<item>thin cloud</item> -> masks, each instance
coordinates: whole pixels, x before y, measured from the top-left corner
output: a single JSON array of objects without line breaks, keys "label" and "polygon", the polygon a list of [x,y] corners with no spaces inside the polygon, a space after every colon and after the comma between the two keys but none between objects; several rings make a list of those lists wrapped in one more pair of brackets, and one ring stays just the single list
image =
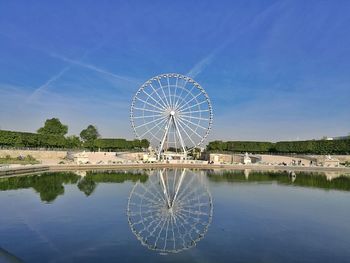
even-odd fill
[{"label": "thin cloud", "polygon": [[[50,56],[51,56],[65,62],[69,63],[70,65],[63,68],[63,69],[53,76],[45,83],[33,91],[33,92],[28,98],[25,102],[32,102],[36,100],[47,90],[50,85],[60,79],[66,72],[72,68],[72,65],[76,65],[93,71],[119,80],[128,82],[139,85],[141,83],[140,82],[134,79],[127,77],[115,74],[108,71],[95,66],[91,64],[84,63],[78,60],[74,60],[57,54],[51,53]],[[92,50],[88,51],[90,52],[86,52],[82,58],[86,57]]]},{"label": "thin cloud", "polygon": [[55,54],[51,54],[51,56],[59,59],[66,62],[83,67],[102,74],[116,78],[120,80],[121,80],[134,83],[139,83],[137,80],[127,77],[115,74],[105,70],[97,67],[93,65],[81,62],[81,61],[70,59],[66,57],[59,55]]},{"label": "thin cloud", "polygon": [[224,46],[226,46],[225,44],[217,48],[213,51],[207,56],[196,64],[187,74],[187,76],[194,78],[202,72],[206,67],[210,65],[215,57],[216,57],[217,53],[222,50]]},{"label": "thin cloud", "polygon": [[68,66],[64,68],[59,72],[53,76],[45,83],[36,89],[34,91],[28,98],[26,101],[28,102],[32,102],[38,99],[41,94],[54,82],[56,81],[64,75],[64,73],[68,71],[71,67],[72,66]]},{"label": "thin cloud", "polygon": [[[220,46],[216,48],[205,57],[196,64],[194,66],[187,74],[189,76],[193,78],[200,74],[206,67],[210,65],[217,55],[219,53],[227,46],[235,40],[233,39],[229,39],[221,45]],[[255,15],[255,18],[249,23],[245,26],[240,27],[240,28],[236,35],[238,35],[248,30],[252,30],[250,29],[255,26],[260,24],[262,19],[270,12],[279,4],[279,2],[275,2],[260,12],[259,14]]]}]

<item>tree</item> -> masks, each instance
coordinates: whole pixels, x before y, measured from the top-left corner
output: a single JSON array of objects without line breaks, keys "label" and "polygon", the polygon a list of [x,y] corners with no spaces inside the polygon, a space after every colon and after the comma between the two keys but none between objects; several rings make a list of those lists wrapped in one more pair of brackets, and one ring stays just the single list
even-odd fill
[{"label": "tree", "polygon": [[82,130],[80,134],[81,139],[85,142],[90,142],[95,140],[100,137],[99,133],[96,127],[92,125],[89,125],[86,129]]},{"label": "tree", "polygon": [[74,135],[70,136],[69,135],[66,139],[66,147],[71,149],[76,148],[82,147],[81,146],[81,142],[79,137]]},{"label": "tree", "polygon": [[47,119],[45,122],[44,127],[39,128],[37,131],[39,134],[46,135],[56,135],[63,136],[67,134],[68,130],[68,126],[61,123],[59,119],[57,118],[53,118],[51,119]]},{"label": "tree", "polygon": [[142,139],[141,142],[141,147],[144,148],[148,148],[150,146],[150,142],[146,139]]}]

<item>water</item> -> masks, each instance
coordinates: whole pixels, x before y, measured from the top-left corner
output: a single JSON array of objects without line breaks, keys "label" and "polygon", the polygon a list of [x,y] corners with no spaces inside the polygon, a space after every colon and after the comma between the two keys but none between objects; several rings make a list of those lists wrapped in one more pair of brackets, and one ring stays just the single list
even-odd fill
[{"label": "water", "polygon": [[0,179],[0,261],[13,262],[20,260],[27,262],[164,262],[350,262],[350,179],[349,175],[304,173],[237,171],[198,171],[180,170],[144,171],[127,171],[56,173]]}]

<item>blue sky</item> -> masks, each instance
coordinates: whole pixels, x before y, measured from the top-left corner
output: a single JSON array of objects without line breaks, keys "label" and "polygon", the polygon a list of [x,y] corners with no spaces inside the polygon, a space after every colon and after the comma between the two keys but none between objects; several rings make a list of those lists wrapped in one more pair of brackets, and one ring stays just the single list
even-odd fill
[{"label": "blue sky", "polygon": [[299,1],[265,1],[261,0],[223,1],[56,1],[9,1],[1,0],[0,8],[0,129],[34,131],[41,126],[46,118],[59,117],[62,122],[69,125],[69,134],[77,134],[90,123],[97,125],[103,137],[120,137],[133,138],[129,117],[129,109],[132,97],[142,83],[153,76],[163,73],[174,72],[191,76],[205,88],[211,98],[214,110],[214,125],[209,139],[238,140],[286,140],[319,138],[325,135],[332,136],[349,134],[350,127],[350,1],[319,0]]}]

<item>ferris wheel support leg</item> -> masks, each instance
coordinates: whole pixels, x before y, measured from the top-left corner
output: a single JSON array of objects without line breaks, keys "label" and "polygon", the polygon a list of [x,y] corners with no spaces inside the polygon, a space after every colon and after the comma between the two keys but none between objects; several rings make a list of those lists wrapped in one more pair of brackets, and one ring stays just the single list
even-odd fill
[{"label": "ferris wheel support leg", "polygon": [[171,122],[171,115],[168,119],[168,123],[167,123],[163,137],[159,148],[158,153],[157,159],[160,160],[162,151],[163,151],[164,144],[168,134],[169,129]]},{"label": "ferris wheel support leg", "polygon": [[187,158],[187,153],[183,139],[179,130],[177,121],[175,117],[173,117],[174,125],[177,133],[179,137],[180,143],[183,150],[185,159]]}]

